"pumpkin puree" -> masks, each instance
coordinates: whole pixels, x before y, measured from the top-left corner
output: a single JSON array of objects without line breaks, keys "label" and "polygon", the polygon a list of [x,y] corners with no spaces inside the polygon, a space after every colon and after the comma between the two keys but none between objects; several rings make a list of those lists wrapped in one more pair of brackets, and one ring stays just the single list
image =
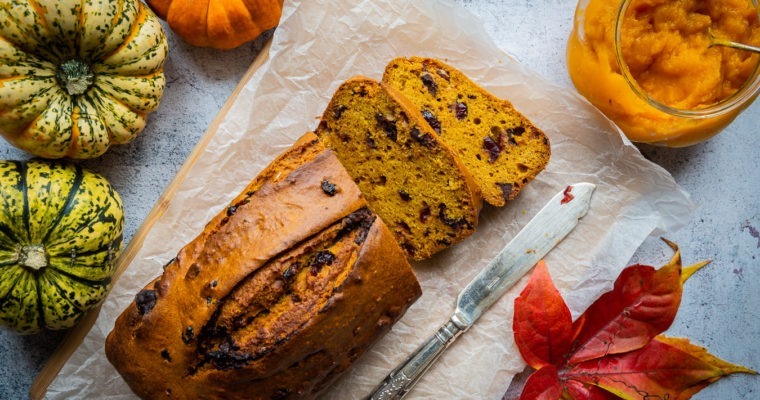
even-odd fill
[{"label": "pumpkin puree", "polygon": [[[652,98],[671,107],[693,110],[712,105],[734,94],[752,76],[758,62],[758,56],[748,52],[718,46],[710,47],[709,27],[715,36],[751,45],[760,45],[760,24],[757,10],[749,0],[633,0],[624,18],[620,44],[623,57],[632,75],[643,90]],[[690,145],[707,139],[728,125],[749,102],[725,114],[706,118],[689,118],[674,116],[655,109],[633,91],[621,73],[616,61],[614,44],[615,26],[620,2],[605,0],[581,1],[576,11],[575,25],[568,42],[567,59],[570,76],[578,91],[616,123],[632,141],[677,147]]]}]

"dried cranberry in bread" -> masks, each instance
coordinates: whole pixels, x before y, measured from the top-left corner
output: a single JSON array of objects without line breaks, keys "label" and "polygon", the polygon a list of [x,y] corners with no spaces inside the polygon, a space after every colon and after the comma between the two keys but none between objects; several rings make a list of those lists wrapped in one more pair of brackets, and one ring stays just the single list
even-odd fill
[{"label": "dried cranberry in bread", "polygon": [[313,134],[308,134],[269,166],[250,185],[165,267],[164,274],[143,289],[118,319],[106,342],[106,355],[136,394],[145,399],[306,399],[315,397],[396,322],[422,291],[404,255],[383,222],[368,209],[357,187],[330,150],[326,150]]},{"label": "dried cranberry in bread", "polygon": [[414,104],[418,111],[445,143],[453,149],[473,176],[488,203],[500,207],[518,195],[522,188],[544,169],[550,158],[550,145],[546,135],[513,107],[510,102],[497,98],[473,82],[458,70],[438,60],[430,58],[412,57],[395,59],[387,65],[383,78],[384,83],[398,90]]},{"label": "dried cranberry in bread", "polygon": [[482,202],[479,191],[464,167],[449,147],[442,142],[414,108],[398,93],[369,78],[356,77],[347,81],[337,89],[323,115],[316,133],[336,154],[356,182],[369,203],[369,207],[379,215],[394,233],[401,246],[411,258],[418,260],[425,259],[471,235],[476,227]]}]

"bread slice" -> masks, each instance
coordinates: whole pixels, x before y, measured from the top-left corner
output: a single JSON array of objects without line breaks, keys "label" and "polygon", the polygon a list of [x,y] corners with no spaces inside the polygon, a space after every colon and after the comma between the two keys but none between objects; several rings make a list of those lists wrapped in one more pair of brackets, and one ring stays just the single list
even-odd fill
[{"label": "bread slice", "polygon": [[422,292],[406,257],[387,228],[368,208],[355,184],[336,158],[314,135],[309,133],[259,175],[256,179],[165,267],[162,275],[143,289],[117,320],[106,340],[106,356],[138,396],[153,399],[311,399],[328,386],[392,326]]},{"label": "bread slice", "polygon": [[516,197],[523,187],[545,168],[550,158],[550,144],[546,135],[513,107],[510,102],[497,98],[473,82],[458,70],[436,59],[416,57],[394,59],[386,67],[382,81],[400,92],[412,102],[420,114],[446,144],[453,149],[473,176],[487,203],[502,207],[507,201]]},{"label": "bread slice", "polygon": [[341,85],[336,91],[323,115],[316,134],[332,149],[358,185],[372,210],[380,216],[394,233],[403,250],[413,259],[422,260],[468,237],[477,226],[478,215],[482,202],[476,186],[462,164],[447,145],[441,142],[435,133],[409,103],[395,91],[370,78],[354,77]]}]

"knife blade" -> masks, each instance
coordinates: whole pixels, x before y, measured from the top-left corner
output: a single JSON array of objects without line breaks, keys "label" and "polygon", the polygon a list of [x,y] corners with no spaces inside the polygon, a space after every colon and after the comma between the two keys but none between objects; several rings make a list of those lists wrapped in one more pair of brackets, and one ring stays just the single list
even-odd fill
[{"label": "knife blade", "polygon": [[443,326],[385,378],[368,398],[374,400],[394,400],[403,398],[450,344],[473,325],[478,318],[539,261],[571,232],[583,216],[587,213],[595,186],[590,183],[578,183],[569,186],[555,195],[498,254],[458,295],[456,308],[449,320]]}]

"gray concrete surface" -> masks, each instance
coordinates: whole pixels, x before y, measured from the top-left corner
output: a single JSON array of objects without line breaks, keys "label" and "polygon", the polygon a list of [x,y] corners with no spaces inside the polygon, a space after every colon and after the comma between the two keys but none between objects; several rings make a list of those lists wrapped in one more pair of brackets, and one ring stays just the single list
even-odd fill
[{"label": "gray concrete surface", "polygon": [[[679,315],[667,335],[690,338],[719,357],[760,371],[760,227],[760,143],[757,139],[760,126],[760,103],[755,103],[719,136],[705,143],[684,149],[671,149],[639,146],[646,157],[667,169],[690,194],[699,206],[688,225],[676,232],[668,232],[666,236],[680,245],[686,264],[710,258],[713,264],[690,279],[687,284]],[[191,48],[168,31],[171,47],[166,72],[168,84],[161,106],[150,118],[148,127],[132,144],[112,148],[104,157],[83,163],[106,176],[122,195],[128,217],[125,230],[126,241],[130,239],[257,54],[263,40],[229,51]],[[572,88],[565,67],[565,42],[570,30],[576,2],[572,0],[455,0],[480,18],[499,46],[551,82]],[[0,327],[0,399],[24,399],[35,376],[65,334],[61,332],[21,337]],[[737,375],[714,384],[696,395],[696,399],[760,399],[760,376]],[[669,251],[658,239],[645,242],[632,261],[658,265],[671,256]],[[0,159],[26,159],[27,155],[0,140]]]}]

